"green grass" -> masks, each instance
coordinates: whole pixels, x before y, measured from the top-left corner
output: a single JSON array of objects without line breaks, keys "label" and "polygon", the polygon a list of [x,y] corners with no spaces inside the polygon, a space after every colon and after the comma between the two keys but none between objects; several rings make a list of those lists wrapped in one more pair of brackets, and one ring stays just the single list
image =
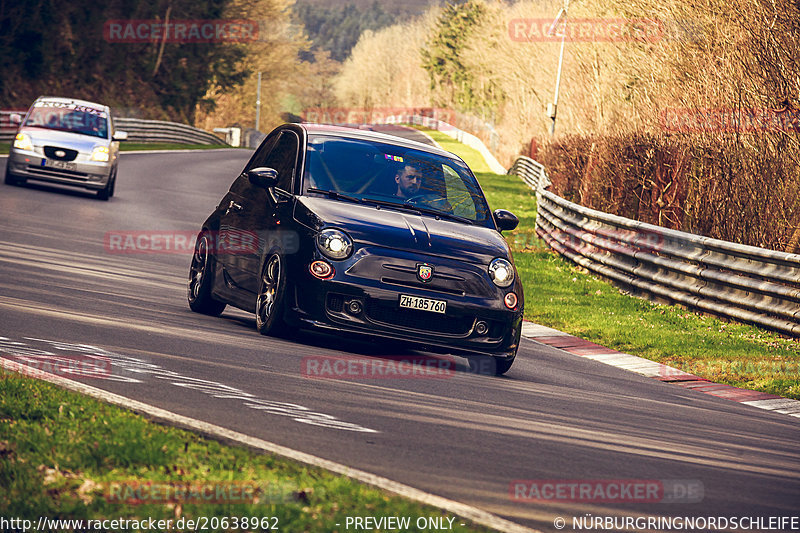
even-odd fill
[{"label": "green grass", "polygon": [[735,323],[689,311],[678,306],[661,305],[627,295],[612,285],[554,253],[535,234],[536,197],[518,177],[492,174],[478,152],[438,132],[425,129],[445,149],[462,157],[475,171],[492,209],[505,208],[520,216],[520,226],[513,232],[505,233],[514,253],[515,262],[525,290],[525,319],[555,328],[617,350],[667,364],[708,379],[744,388],[800,399],[800,343],[754,326]]},{"label": "green grass", "polygon": [[0,142],[0,155],[9,153],[11,145],[11,142]]},{"label": "green grass", "polygon": [[[309,532],[343,530],[345,516],[402,516],[415,518],[445,516],[441,510],[415,503],[326,471],[274,456],[220,444],[183,430],[161,426],[124,410],[34,379],[0,370],[0,516],[26,518],[36,521],[37,517],[87,519],[112,518],[142,518],[165,519],[208,517],[277,517],[280,531]],[[179,499],[170,503],[131,503],[119,501],[119,497],[147,482],[187,487],[215,492],[217,487],[229,487],[237,483],[250,493],[243,503],[198,503]],[[457,525],[467,520],[455,518],[456,531],[489,531],[483,527]]]}]

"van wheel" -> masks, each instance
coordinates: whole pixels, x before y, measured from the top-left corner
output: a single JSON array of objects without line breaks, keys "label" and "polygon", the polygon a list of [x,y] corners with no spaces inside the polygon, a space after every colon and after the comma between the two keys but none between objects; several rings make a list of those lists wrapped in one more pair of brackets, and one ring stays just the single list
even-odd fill
[{"label": "van wheel", "polygon": [[4,183],[7,185],[18,185],[26,181],[23,179],[19,178],[10,171],[10,163],[7,163],[6,168],[4,179]]}]

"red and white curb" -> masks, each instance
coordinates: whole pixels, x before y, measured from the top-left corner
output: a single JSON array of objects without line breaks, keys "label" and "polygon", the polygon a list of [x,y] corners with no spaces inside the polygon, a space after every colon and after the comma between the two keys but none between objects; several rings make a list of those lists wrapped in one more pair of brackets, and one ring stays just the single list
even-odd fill
[{"label": "red and white curb", "polygon": [[671,383],[685,388],[759,408],[800,418],[800,401],[761,392],[744,389],[717,383],[670,366],[608,348],[551,328],[526,321],[523,325],[522,335],[536,342],[560,349],[571,354],[593,360],[665,382]]}]

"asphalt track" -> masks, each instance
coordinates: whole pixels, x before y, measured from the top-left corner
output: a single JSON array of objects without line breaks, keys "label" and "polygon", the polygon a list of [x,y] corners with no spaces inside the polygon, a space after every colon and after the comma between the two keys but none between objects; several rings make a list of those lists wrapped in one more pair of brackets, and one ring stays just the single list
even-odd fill
[{"label": "asphalt track", "polygon": [[[410,355],[404,346],[304,332],[292,341],[262,337],[255,330],[253,316],[233,309],[216,318],[191,313],[186,303],[186,280],[191,253],[113,249],[109,235],[191,235],[216,205],[250,154],[246,150],[122,155],[116,195],[109,203],[95,200],[92,194],[42,185],[0,188],[0,355],[40,365],[58,355],[76,355],[111,362],[110,371],[75,379],[152,405],[361,469],[441,496],[469,504],[533,528],[554,532],[555,517],[564,517],[570,532],[573,516],[752,517],[797,516],[800,497],[800,428],[796,419],[673,386],[524,340],[514,367],[504,378],[475,375],[460,358],[453,373],[385,378],[320,379],[309,374],[309,363],[358,356],[391,369],[392,355]],[[576,501],[555,495],[538,501],[521,501],[515,494],[515,480],[561,481],[563,487],[580,480],[662,481],[667,490],[654,501]]]}]

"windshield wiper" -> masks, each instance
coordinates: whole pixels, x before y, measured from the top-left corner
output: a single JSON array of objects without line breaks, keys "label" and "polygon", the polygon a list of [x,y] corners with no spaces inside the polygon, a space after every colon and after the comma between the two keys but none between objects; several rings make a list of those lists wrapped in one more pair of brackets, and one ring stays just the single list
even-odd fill
[{"label": "windshield wiper", "polygon": [[396,203],[387,201],[365,198],[364,202],[374,203],[383,206],[394,208],[402,209],[415,212],[419,214],[423,214],[455,220],[464,223],[472,225],[474,222],[467,218],[457,215],[429,208],[419,206],[408,203]]},{"label": "windshield wiper", "polygon": [[356,203],[361,203],[361,199],[354,197],[342,194],[336,191],[326,190],[311,187],[307,189],[307,193],[308,192],[324,194],[333,199],[349,201]]},{"label": "windshield wiper", "polygon": [[417,206],[413,206],[409,204],[403,204],[404,206],[408,206],[413,208],[417,210],[422,213],[439,217],[447,218],[464,223],[472,225],[473,221],[465,217],[433,209],[422,207]]}]

